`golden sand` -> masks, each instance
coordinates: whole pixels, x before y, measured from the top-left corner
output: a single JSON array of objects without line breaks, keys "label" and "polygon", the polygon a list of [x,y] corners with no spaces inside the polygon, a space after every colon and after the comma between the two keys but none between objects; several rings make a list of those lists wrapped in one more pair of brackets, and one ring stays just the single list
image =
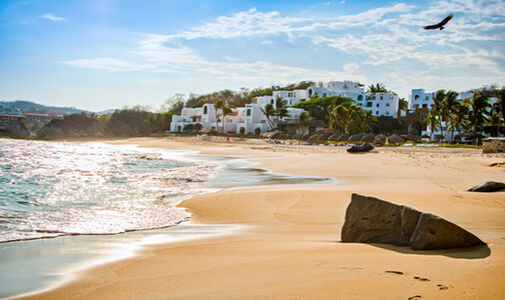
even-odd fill
[{"label": "golden sand", "polygon": [[[242,224],[245,228],[231,235],[150,246],[141,250],[136,257],[102,265],[84,272],[71,282],[54,290],[33,296],[44,299],[341,299],[435,299],[503,299],[505,295],[505,192],[489,193],[468,193],[465,188],[486,180],[505,181],[505,169],[489,165],[505,162],[504,154],[484,155],[477,149],[456,149],[379,148],[371,153],[352,155],[340,147],[271,145],[260,141],[221,143],[202,142],[190,139],[164,139],[143,138],[109,141],[113,143],[131,143],[149,147],[196,150],[209,154],[239,155],[260,163],[260,167],[282,173],[338,177],[339,183],[327,185],[305,185],[233,190],[202,196],[186,201],[181,205],[194,214],[193,221],[206,224]],[[417,251],[385,245],[340,243],[340,232],[351,193],[368,195],[436,214],[465,228],[487,242],[489,247],[467,250]]]}]

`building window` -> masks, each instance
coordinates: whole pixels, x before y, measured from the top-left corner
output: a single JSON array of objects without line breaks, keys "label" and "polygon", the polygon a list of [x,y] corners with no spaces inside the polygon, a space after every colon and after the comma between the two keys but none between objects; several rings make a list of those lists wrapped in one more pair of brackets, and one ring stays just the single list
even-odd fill
[{"label": "building window", "polygon": [[246,114],[246,116],[251,116],[251,109],[247,109]]},{"label": "building window", "polygon": [[389,115],[389,112],[387,111],[386,110],[385,115]]},{"label": "building window", "polygon": [[270,102],[272,104],[274,104],[274,99],[271,99]]},{"label": "building window", "polygon": [[428,104],[423,104],[422,107],[424,108],[428,108]]},{"label": "building window", "polygon": [[429,96],[427,96],[426,95],[425,100],[429,100]]},{"label": "building window", "polygon": [[206,106],[204,106],[203,114],[206,115],[208,112],[208,107]]},{"label": "building window", "polygon": [[419,95],[415,95],[414,98],[414,100],[419,100]]},{"label": "building window", "polygon": [[376,111],[376,115],[379,115],[379,111]]},{"label": "building window", "polygon": [[366,108],[367,107],[372,107],[372,102],[367,102]]},{"label": "building window", "polygon": [[362,101],[363,100],[363,96],[362,95],[358,95],[357,99],[358,101]]},{"label": "building window", "polygon": [[380,100],[383,100],[383,96],[380,96]]},{"label": "building window", "polygon": [[386,103],[386,106],[389,107],[391,105],[388,103]]},{"label": "building window", "polygon": [[380,107],[380,104],[378,103],[377,102],[376,107]]}]

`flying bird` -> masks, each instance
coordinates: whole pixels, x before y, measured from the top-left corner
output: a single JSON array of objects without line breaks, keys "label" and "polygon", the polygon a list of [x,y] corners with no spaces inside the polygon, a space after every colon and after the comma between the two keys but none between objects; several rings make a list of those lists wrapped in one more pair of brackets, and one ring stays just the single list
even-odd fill
[{"label": "flying bird", "polygon": [[451,14],[450,14],[443,20],[440,23],[432,25],[422,27],[426,30],[431,30],[438,29],[443,30],[445,25],[452,19],[453,15]]}]

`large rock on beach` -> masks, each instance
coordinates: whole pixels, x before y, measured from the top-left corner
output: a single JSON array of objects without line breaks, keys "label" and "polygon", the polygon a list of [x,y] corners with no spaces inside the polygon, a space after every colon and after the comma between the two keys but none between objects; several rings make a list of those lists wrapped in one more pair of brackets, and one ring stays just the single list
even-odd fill
[{"label": "large rock on beach", "polygon": [[377,135],[374,140],[373,143],[374,145],[379,146],[385,145],[386,141],[386,136],[382,135]]},{"label": "large rock on beach", "polygon": [[351,201],[346,211],[345,222],[342,229],[341,237],[343,242],[375,243],[390,244],[397,246],[410,246],[416,250],[426,250],[470,247],[485,244],[479,238],[457,225],[431,214],[418,211],[409,207],[398,205],[372,197],[353,194]]},{"label": "large rock on beach", "polygon": [[467,191],[476,192],[493,192],[505,189],[505,183],[492,181],[487,181],[475,186],[468,188]]}]

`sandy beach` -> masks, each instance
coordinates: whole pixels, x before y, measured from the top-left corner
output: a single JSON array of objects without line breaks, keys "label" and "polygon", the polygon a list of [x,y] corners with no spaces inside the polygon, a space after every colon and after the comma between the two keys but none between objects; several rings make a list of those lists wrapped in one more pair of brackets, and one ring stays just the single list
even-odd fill
[{"label": "sandy beach", "polygon": [[[468,193],[465,188],[487,180],[505,181],[505,167],[489,165],[505,162],[505,154],[483,154],[477,149],[385,147],[366,154],[350,155],[341,147],[272,145],[258,140],[223,142],[206,142],[190,139],[137,138],[133,139],[106,141],[115,144],[129,143],[142,146],[199,151],[204,154],[235,155],[260,163],[258,167],[281,173],[338,178],[338,183],[323,185],[306,185],[230,190],[197,197],[182,203],[193,215],[192,222],[204,224],[243,224],[241,229],[229,235],[145,247],[134,257],[98,266],[81,273],[71,282],[53,290],[27,297],[40,299],[332,299],[502,299],[505,294],[505,192],[487,193]],[[489,246],[466,250],[416,251],[405,248],[374,244],[340,243],[340,233],[352,192],[375,197],[435,214],[461,226],[484,240]]]}]

